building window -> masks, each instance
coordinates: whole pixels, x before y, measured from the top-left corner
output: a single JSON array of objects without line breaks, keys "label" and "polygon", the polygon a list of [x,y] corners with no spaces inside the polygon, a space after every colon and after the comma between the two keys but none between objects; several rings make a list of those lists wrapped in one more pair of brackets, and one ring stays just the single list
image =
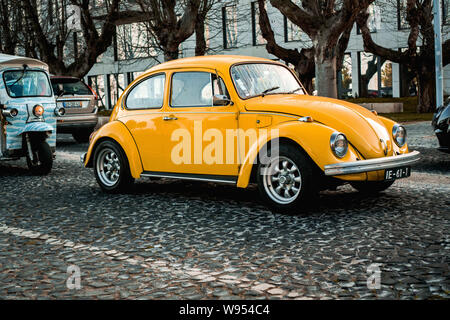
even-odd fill
[{"label": "building window", "polygon": [[346,53],[343,60],[342,67],[338,74],[338,85],[339,95],[341,99],[347,99],[352,97],[352,62],[351,55],[350,53]]},{"label": "building window", "polygon": [[398,30],[408,29],[409,25],[406,19],[407,14],[406,10],[407,6],[407,0],[397,0],[397,8],[398,26]]},{"label": "building window", "polygon": [[104,99],[105,95],[105,91],[104,76],[102,75],[99,75],[95,76],[88,76],[88,85],[94,90],[98,97],[100,106],[103,106],[106,110],[106,107]]},{"label": "building window", "polygon": [[442,9],[442,20],[444,25],[449,25],[450,23],[450,11],[449,13],[450,5],[450,0],[442,0],[442,5],[441,3]]},{"label": "building window", "polygon": [[[407,0],[397,0],[398,23],[398,28],[399,30],[408,29],[409,25],[406,19],[407,15]],[[450,11],[449,13],[450,0],[441,0],[442,20],[442,24],[446,25],[450,24],[450,16],[449,18]]]},{"label": "building window", "polygon": [[130,24],[120,25],[116,27],[116,32],[117,60],[127,60],[131,59],[144,58],[157,55],[153,39],[148,31],[148,29],[144,23],[132,23]]},{"label": "building window", "polygon": [[297,41],[301,40],[301,29],[284,16],[284,32],[285,42]]},{"label": "building window", "polygon": [[114,107],[120,96],[124,90],[125,86],[125,78],[124,74],[110,74],[109,76],[108,74],[109,80],[109,92],[111,104],[111,107]]},{"label": "building window", "polygon": [[234,48],[237,47],[237,12],[236,5],[232,5],[228,6],[222,7],[222,13],[223,35],[223,41],[224,49]]},{"label": "building window", "polygon": [[359,89],[360,97],[392,97],[392,63],[387,60],[366,52],[359,52],[358,61],[359,59]]},{"label": "building window", "polygon": [[266,41],[262,35],[259,22],[259,8],[258,3],[259,2],[255,1],[251,3],[252,24],[252,36],[253,46],[266,44]]},{"label": "building window", "polygon": [[[367,26],[368,26],[370,32],[373,33],[377,32],[377,25],[379,24],[380,16],[379,7],[372,3],[369,7],[368,6],[367,12],[369,15],[367,22]],[[357,27],[357,34],[360,34],[361,32],[359,27]]]}]

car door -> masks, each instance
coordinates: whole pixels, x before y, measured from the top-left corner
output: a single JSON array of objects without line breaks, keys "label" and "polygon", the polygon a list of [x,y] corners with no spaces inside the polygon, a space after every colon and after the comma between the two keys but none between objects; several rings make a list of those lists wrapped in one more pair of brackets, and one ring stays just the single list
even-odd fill
[{"label": "car door", "polygon": [[133,137],[140,153],[144,171],[161,171],[164,169],[162,165],[162,155],[164,151],[164,137],[162,131],[164,123],[163,122],[166,81],[166,73],[158,73],[144,78],[136,83],[125,95],[124,107],[127,113],[119,119],[126,125]]},{"label": "car door", "polygon": [[[237,138],[233,140],[233,135],[237,135],[237,106],[227,101],[229,95],[222,78],[217,79],[217,74],[204,70],[196,70],[176,72],[171,73],[169,104],[164,119],[163,129],[166,135],[165,139],[166,143],[164,154],[164,171],[189,175],[204,175],[204,178],[219,179],[235,179],[238,174]],[[214,96],[220,96],[223,101],[218,101]]]}]

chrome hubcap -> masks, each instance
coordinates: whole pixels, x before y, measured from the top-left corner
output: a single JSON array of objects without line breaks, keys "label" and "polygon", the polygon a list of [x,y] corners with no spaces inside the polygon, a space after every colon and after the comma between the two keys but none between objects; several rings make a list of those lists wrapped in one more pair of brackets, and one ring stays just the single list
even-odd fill
[{"label": "chrome hubcap", "polygon": [[115,152],[111,148],[106,148],[101,150],[98,156],[96,166],[98,176],[102,183],[107,186],[112,186],[118,182],[120,174],[120,162],[119,158]]},{"label": "chrome hubcap", "polygon": [[302,184],[302,180],[300,171],[292,159],[282,156],[273,159],[269,165],[265,167],[263,173],[264,177],[263,179],[265,191],[272,200],[280,204],[288,204],[294,201],[299,196]]}]

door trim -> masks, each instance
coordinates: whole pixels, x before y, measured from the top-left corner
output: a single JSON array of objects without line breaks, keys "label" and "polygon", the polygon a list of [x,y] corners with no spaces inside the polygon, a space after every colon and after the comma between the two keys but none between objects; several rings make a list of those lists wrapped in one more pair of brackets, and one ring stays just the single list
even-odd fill
[{"label": "door trim", "polygon": [[196,174],[190,174],[178,173],[166,172],[144,171],[141,175],[141,177],[152,177],[167,178],[174,179],[191,180],[211,182],[215,182],[231,184],[236,184],[238,176],[220,175]]}]

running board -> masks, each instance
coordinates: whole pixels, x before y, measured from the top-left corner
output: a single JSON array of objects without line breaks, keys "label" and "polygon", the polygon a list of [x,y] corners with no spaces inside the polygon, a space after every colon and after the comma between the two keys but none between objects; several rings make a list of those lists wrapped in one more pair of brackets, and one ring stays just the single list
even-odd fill
[{"label": "running board", "polygon": [[144,171],[141,175],[141,177],[149,177],[168,178],[173,179],[192,180],[210,182],[220,183],[235,184],[237,183],[237,176],[217,175],[195,174],[186,174],[178,173],[162,172]]}]

